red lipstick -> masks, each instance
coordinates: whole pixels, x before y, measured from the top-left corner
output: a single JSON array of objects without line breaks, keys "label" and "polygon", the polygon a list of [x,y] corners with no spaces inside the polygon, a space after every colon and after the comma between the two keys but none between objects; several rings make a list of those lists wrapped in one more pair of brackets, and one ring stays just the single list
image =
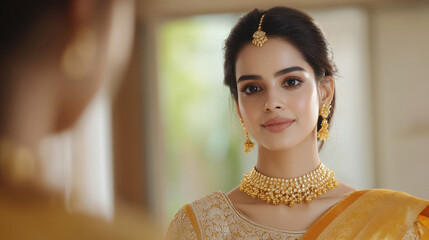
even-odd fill
[{"label": "red lipstick", "polygon": [[274,132],[279,132],[289,127],[295,120],[290,119],[286,118],[273,118],[267,121],[260,125],[269,131]]}]

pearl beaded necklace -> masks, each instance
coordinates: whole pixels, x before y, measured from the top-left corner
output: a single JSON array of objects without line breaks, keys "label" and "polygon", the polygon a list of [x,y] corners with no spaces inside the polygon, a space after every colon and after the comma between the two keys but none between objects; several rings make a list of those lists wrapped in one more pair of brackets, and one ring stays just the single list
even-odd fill
[{"label": "pearl beaded necklace", "polygon": [[272,204],[276,205],[282,202],[292,208],[295,204],[303,201],[308,202],[315,199],[329,190],[331,190],[338,186],[338,182],[335,180],[333,171],[329,169],[321,163],[317,169],[303,176],[289,179],[277,178],[272,178],[264,175],[257,171],[255,166],[251,171],[244,175],[240,185],[240,191],[245,193],[254,198],[258,197],[260,199]]}]

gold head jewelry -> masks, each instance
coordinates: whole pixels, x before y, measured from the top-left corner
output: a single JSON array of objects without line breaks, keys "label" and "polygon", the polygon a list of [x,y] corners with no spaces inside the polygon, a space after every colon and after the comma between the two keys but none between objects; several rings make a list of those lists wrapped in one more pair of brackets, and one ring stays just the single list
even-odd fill
[{"label": "gold head jewelry", "polygon": [[261,27],[265,14],[263,14],[260,20],[259,24],[258,29],[253,35],[252,45],[253,44],[257,46],[257,47],[261,47],[262,45],[268,41],[268,39],[265,32],[263,31],[262,31]]},{"label": "gold head jewelry", "polygon": [[244,148],[243,150],[246,154],[252,151],[254,147],[254,143],[250,140],[248,133],[243,120],[241,118],[240,120],[242,125],[246,140],[244,143]]},{"label": "gold head jewelry", "polygon": [[255,166],[251,171],[244,175],[240,185],[240,191],[245,193],[254,198],[258,198],[272,204],[276,205],[280,203],[283,203],[292,208],[294,205],[303,201],[308,202],[317,198],[325,193],[329,190],[336,188],[339,185],[334,176],[334,172],[321,163],[317,169],[303,176],[289,179],[268,177],[257,171]]},{"label": "gold head jewelry", "polygon": [[329,126],[327,119],[328,115],[329,117],[331,105],[329,104],[323,103],[322,107],[320,111],[320,115],[321,115],[323,119],[321,125],[321,129],[318,131],[317,136],[318,138],[324,142],[329,139],[330,136],[328,128]]}]

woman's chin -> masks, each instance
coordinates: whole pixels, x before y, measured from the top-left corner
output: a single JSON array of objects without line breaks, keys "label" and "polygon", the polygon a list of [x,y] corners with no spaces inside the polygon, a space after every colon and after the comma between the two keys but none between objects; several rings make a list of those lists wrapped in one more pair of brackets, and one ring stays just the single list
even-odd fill
[{"label": "woman's chin", "polygon": [[297,144],[296,142],[280,142],[282,143],[277,142],[276,143],[264,144],[260,145],[260,149],[263,150],[272,151],[270,152],[282,151],[286,151],[294,148]]}]

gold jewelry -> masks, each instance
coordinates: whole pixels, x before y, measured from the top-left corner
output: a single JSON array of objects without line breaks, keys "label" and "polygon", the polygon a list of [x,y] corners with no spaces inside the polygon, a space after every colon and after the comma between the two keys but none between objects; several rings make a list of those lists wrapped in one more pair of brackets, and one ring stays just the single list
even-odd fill
[{"label": "gold jewelry", "polygon": [[334,178],[335,173],[321,163],[317,169],[303,176],[289,179],[277,178],[272,178],[264,175],[256,170],[255,166],[251,171],[244,175],[240,185],[240,191],[245,193],[254,198],[258,198],[272,204],[276,205],[282,202],[291,208],[297,203],[304,201],[309,202],[338,186],[338,182]]},{"label": "gold jewelry", "polygon": [[330,113],[331,104],[323,103],[322,108],[320,111],[320,115],[321,115],[323,119],[321,125],[321,129],[318,131],[317,136],[320,140],[323,140],[323,142],[327,142],[325,141],[328,140],[330,136],[328,128],[329,126],[327,119],[326,119]]},{"label": "gold jewelry", "polygon": [[261,47],[262,45],[268,41],[268,39],[265,32],[261,30],[261,25],[263,21],[265,14],[263,14],[260,20],[259,27],[258,25],[258,29],[253,35],[252,45],[253,44],[257,46],[257,47]]},{"label": "gold jewelry", "polygon": [[254,143],[250,140],[247,129],[246,130],[244,122],[241,118],[240,120],[242,125],[246,140],[244,143],[244,147],[243,151],[247,154],[247,153],[251,152],[254,147]]}]

